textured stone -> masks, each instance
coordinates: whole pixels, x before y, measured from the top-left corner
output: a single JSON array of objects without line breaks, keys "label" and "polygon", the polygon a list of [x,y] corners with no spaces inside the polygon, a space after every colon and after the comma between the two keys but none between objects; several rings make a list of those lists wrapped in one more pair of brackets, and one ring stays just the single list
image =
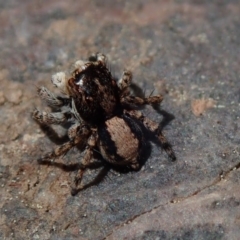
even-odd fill
[{"label": "textured stone", "polygon": [[[21,1],[0,1],[0,67],[1,99],[0,112],[0,238],[7,239],[239,239],[240,219],[239,210],[240,124],[239,116],[240,98],[240,6],[238,1],[225,0],[201,1],[162,1],[158,0],[142,1],[107,0],[101,1],[31,1]],[[164,95],[160,113],[173,121],[163,120],[164,133],[173,145],[178,160],[172,164],[158,146],[152,146],[150,155],[141,171],[137,172],[121,173],[113,169],[102,182],[81,192],[75,197],[71,197],[69,185],[74,172],[53,166],[39,165],[35,159],[55,146],[31,119],[30,112],[36,107],[45,108],[37,97],[36,86],[43,85],[53,90],[50,80],[53,73],[68,70],[76,60],[86,58],[91,52],[100,51],[106,53],[115,76],[120,76],[123,69],[128,68],[132,70],[134,75],[134,82],[148,94],[154,89]],[[213,99],[215,106],[206,110],[201,116],[197,117],[192,113],[191,104],[195,99]],[[81,157],[77,149],[72,151],[59,161],[67,164],[79,162]],[[162,115],[147,107],[144,111],[152,120],[161,121]],[[91,181],[101,169],[94,169],[86,172],[84,183]],[[65,129],[57,129],[62,137]]]}]

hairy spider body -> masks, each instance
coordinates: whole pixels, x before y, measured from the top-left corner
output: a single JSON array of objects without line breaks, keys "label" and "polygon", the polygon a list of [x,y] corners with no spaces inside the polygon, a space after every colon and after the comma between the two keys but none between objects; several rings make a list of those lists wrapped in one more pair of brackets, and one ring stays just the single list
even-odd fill
[{"label": "hairy spider body", "polygon": [[113,164],[118,165],[128,165],[134,169],[139,169],[139,164],[138,159],[141,154],[141,148],[144,143],[143,134],[140,128],[137,123],[133,121],[124,114],[123,113],[120,117],[116,116],[106,121],[104,125],[98,128],[99,143],[98,145],[101,153],[104,159]]},{"label": "hairy spider body", "polygon": [[160,104],[162,100],[162,96],[153,96],[146,98],[142,98],[131,95],[129,88],[131,83],[132,75],[130,71],[124,71],[121,79],[117,82],[112,76],[106,65],[106,57],[102,54],[98,53],[93,55],[86,61],[79,60],[75,64],[75,69],[70,78],[66,78],[65,73],[60,72],[52,76],[52,83],[61,90],[63,96],[54,94],[44,87],[39,87],[38,92],[39,96],[55,111],[50,113],[35,110],[32,116],[38,123],[42,125],[71,123],[68,133],[69,141],[58,147],[53,151],[44,155],[39,161],[40,162],[51,160],[66,154],[72,148],[77,146],[86,151],[81,161],[81,167],[75,180],[75,185],[72,192],[74,194],[88,165],[93,159],[93,155],[94,151],[99,151],[105,161],[117,166],[126,166],[136,170],[140,168],[139,160],[142,154],[146,141],[143,131],[143,127],[155,135],[161,145],[172,159],[175,160],[175,155],[170,145],[162,133],[161,128],[157,123],[145,117],[137,108],[147,104],[155,105]]}]

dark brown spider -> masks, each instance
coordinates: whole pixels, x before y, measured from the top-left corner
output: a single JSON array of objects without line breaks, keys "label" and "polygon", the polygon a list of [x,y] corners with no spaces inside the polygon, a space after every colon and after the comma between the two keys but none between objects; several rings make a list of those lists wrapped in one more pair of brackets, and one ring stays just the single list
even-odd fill
[{"label": "dark brown spider", "polygon": [[118,83],[112,76],[106,65],[106,57],[102,54],[98,53],[93,55],[86,61],[79,60],[75,64],[75,69],[70,78],[66,78],[65,73],[60,72],[52,76],[52,83],[62,91],[63,95],[55,95],[44,87],[39,87],[38,92],[39,96],[55,111],[50,113],[34,110],[33,117],[38,123],[43,125],[71,123],[71,127],[68,130],[69,141],[60,146],[55,148],[52,152],[46,154],[38,160],[41,162],[51,160],[66,154],[70,149],[76,146],[85,151],[85,153],[81,161],[81,167],[76,177],[74,186],[72,190],[73,194],[77,192],[78,186],[81,181],[84,171],[93,159],[94,150],[100,152],[104,161],[116,166],[127,166],[134,170],[140,169],[140,165],[139,161],[145,141],[143,130],[143,126],[149,131],[153,133],[162,147],[168,154],[171,159],[175,161],[175,155],[170,145],[162,133],[161,128],[157,123],[145,117],[137,108],[147,104],[155,105],[160,104],[163,99],[160,95],[141,98],[131,95],[129,88],[132,77],[131,71],[124,71],[122,76]]}]

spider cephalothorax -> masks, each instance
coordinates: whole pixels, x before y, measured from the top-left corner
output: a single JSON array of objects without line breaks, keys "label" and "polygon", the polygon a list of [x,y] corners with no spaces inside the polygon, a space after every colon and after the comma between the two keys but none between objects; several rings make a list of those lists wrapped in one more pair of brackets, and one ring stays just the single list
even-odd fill
[{"label": "spider cephalothorax", "polygon": [[172,159],[175,160],[174,152],[162,133],[159,124],[147,118],[139,111],[135,108],[148,104],[158,105],[162,100],[162,96],[154,96],[142,98],[131,95],[129,88],[132,77],[132,73],[128,71],[124,71],[121,79],[117,82],[112,76],[106,65],[106,57],[102,54],[98,53],[90,57],[88,61],[84,61],[80,60],[75,63],[75,69],[70,77],[67,79],[65,73],[60,72],[52,76],[52,83],[61,90],[63,95],[56,96],[44,87],[38,89],[39,96],[55,111],[50,113],[35,110],[32,117],[40,124],[46,125],[70,123],[68,134],[69,141],[58,147],[52,152],[45,155],[38,160],[41,162],[47,160],[54,159],[65,154],[72,148],[77,146],[86,151],[80,164],[82,166],[77,175],[73,192],[76,193],[77,186],[80,182],[84,171],[93,158],[94,151],[100,152],[103,160],[116,166],[126,166],[136,170],[140,168],[139,158],[141,158],[143,147],[146,142],[143,130],[143,126],[156,137],[161,145]]}]

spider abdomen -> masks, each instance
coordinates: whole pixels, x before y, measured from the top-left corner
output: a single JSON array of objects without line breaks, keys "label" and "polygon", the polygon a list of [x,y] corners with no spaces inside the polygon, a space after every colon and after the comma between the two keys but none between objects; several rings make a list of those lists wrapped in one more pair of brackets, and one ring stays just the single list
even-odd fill
[{"label": "spider abdomen", "polygon": [[132,169],[137,169],[139,166],[138,160],[139,156],[139,152],[143,142],[143,136],[140,126],[128,117],[124,115],[121,117],[116,116],[106,121],[104,125],[98,128],[99,140],[99,149],[104,159],[109,162],[115,165],[131,165]]}]

